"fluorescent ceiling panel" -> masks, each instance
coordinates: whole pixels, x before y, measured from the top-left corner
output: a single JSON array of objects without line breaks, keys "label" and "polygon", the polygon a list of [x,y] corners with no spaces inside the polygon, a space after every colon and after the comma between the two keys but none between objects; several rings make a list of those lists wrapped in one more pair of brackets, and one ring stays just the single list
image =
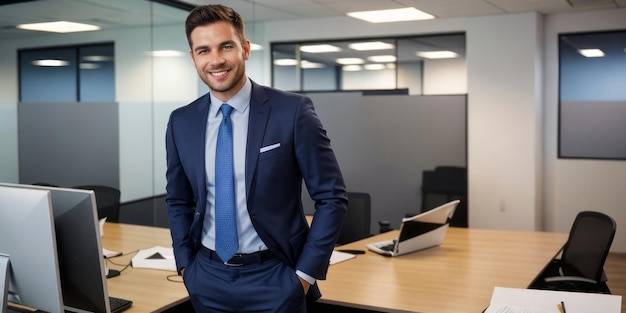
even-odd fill
[{"label": "fluorescent ceiling panel", "polygon": [[319,68],[323,68],[326,66],[322,63],[306,61],[308,60],[302,60],[301,63],[301,68],[304,69],[312,69]]},{"label": "fluorescent ceiling panel", "polygon": [[69,62],[65,60],[49,59],[43,59],[39,60],[35,60],[30,63],[34,65],[36,66],[49,67],[55,67],[68,66]]},{"label": "fluorescent ceiling panel", "polygon": [[394,62],[397,60],[396,56],[392,55],[378,55],[374,56],[369,56],[367,59],[372,62],[377,62],[381,63]]},{"label": "fluorescent ceiling panel", "polygon": [[578,50],[580,54],[586,57],[604,57],[605,55],[603,51],[599,49],[582,49]]},{"label": "fluorescent ceiling panel", "polygon": [[186,55],[184,52],[175,50],[155,50],[150,53],[151,56],[156,57],[182,57]]},{"label": "fluorescent ceiling panel", "polygon": [[412,7],[407,8],[383,10],[365,11],[351,12],[347,13],[348,16],[359,19],[364,20],[371,23],[384,23],[391,22],[412,21],[419,20],[434,19],[435,17],[428,13],[424,12]]},{"label": "fluorescent ceiling panel", "polygon": [[89,56],[85,56],[81,59],[83,59],[83,61],[96,62],[108,62],[113,60],[114,59],[110,56],[98,55],[91,55]]},{"label": "fluorescent ceiling panel", "polygon": [[274,60],[274,65],[281,66],[293,66],[297,65],[297,60],[293,59],[278,59]]},{"label": "fluorescent ceiling panel", "polygon": [[415,53],[418,56],[429,59],[439,59],[454,58],[458,57],[458,54],[454,52],[450,51],[419,51]]},{"label": "fluorescent ceiling panel", "polygon": [[348,45],[351,49],[359,51],[383,50],[393,49],[396,47],[392,44],[391,44],[379,41],[374,41],[376,42],[368,42],[352,43]]},{"label": "fluorescent ceiling panel", "polygon": [[342,50],[340,47],[335,46],[327,44],[321,44],[317,45],[308,45],[302,46],[300,47],[300,51],[310,53],[323,53],[338,52]]},{"label": "fluorescent ceiling panel", "polygon": [[344,65],[363,64],[364,62],[364,60],[360,58],[339,58],[335,60],[336,62],[336,63]]},{"label": "fluorescent ceiling panel", "polygon": [[386,66],[383,64],[375,63],[377,64],[368,64],[364,65],[364,69],[367,70],[381,70],[386,69]]},{"label": "fluorescent ceiling panel", "polygon": [[342,67],[342,71],[350,72],[351,71],[360,71],[362,70],[362,66],[360,65],[346,65]]},{"label": "fluorescent ceiling panel", "polygon": [[21,29],[39,31],[50,32],[63,33],[78,32],[93,31],[100,30],[101,27],[93,25],[87,24],[64,21],[58,21],[56,22],[35,23],[29,24],[23,24],[17,25],[17,28]]}]

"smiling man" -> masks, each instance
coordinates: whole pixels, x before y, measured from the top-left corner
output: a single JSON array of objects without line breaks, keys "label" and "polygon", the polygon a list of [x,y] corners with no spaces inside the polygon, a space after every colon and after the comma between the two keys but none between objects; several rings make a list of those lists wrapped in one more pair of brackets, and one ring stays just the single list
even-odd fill
[{"label": "smiling man", "polygon": [[[167,163],[167,207],[176,262],[196,312],[306,312],[306,303],[317,299],[321,296],[315,280],[325,279],[332,251],[343,222],[348,203],[344,181],[328,137],[308,97],[258,85],[245,75],[245,62],[250,56],[250,42],[246,39],[242,17],[231,8],[220,5],[199,6],[190,12],[185,25],[191,56],[200,77],[209,88],[209,93],[171,113],[166,135]],[[303,181],[315,204],[314,223],[310,229],[305,218],[301,198]]]}]

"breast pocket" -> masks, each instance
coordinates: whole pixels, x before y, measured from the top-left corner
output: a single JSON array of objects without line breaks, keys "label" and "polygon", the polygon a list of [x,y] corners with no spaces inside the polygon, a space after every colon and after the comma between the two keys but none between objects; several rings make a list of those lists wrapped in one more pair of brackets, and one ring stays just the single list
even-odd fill
[{"label": "breast pocket", "polygon": [[272,144],[265,146],[261,147],[259,151],[259,161],[265,160],[279,156],[283,151],[284,149],[282,148],[280,143],[274,143],[276,144]]}]

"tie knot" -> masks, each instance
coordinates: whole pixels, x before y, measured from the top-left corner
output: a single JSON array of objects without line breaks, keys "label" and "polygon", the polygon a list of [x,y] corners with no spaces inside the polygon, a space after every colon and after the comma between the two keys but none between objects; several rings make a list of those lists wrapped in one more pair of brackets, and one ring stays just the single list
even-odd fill
[{"label": "tie knot", "polygon": [[226,103],[222,104],[220,109],[221,109],[223,115],[223,119],[227,119],[229,118],[231,113],[233,109],[233,107]]}]

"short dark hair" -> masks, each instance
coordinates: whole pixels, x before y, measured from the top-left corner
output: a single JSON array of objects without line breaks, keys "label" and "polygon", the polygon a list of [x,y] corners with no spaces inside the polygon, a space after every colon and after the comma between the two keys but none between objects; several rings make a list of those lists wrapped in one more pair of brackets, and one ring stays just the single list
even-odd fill
[{"label": "short dark hair", "polygon": [[192,32],[196,27],[210,24],[222,21],[230,23],[234,28],[238,35],[243,46],[245,39],[244,21],[240,14],[230,7],[217,4],[215,5],[205,5],[194,8],[189,14],[185,23],[185,29],[189,45],[192,47],[191,36],[190,38]]}]

